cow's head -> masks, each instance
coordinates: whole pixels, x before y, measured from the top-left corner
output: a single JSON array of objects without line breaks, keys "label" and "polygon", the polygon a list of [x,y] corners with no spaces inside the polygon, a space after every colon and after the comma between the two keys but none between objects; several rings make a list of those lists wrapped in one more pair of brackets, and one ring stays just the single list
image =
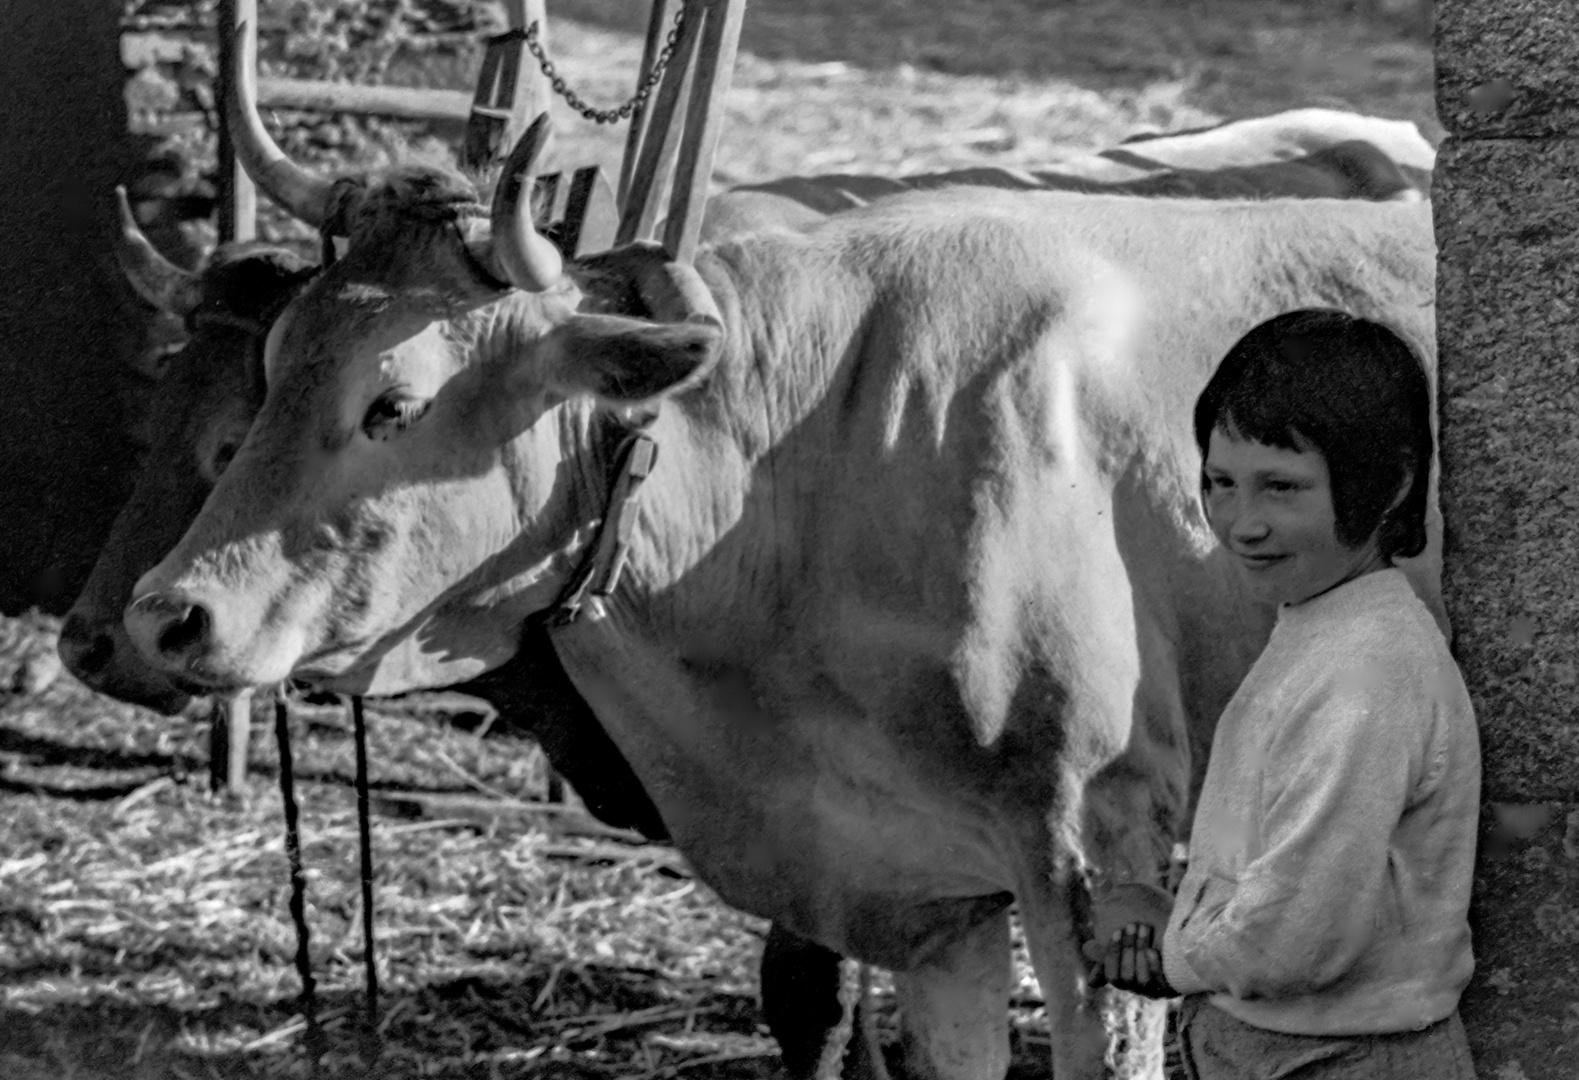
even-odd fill
[{"label": "cow's head", "polygon": [[129,284],[149,305],[185,323],[186,344],[163,361],[144,421],[148,447],[133,493],[122,508],[88,580],[63,624],[58,648],[67,668],[89,687],[115,698],[168,712],[182,709],[188,696],[142,658],[125,633],[122,614],[137,581],[178,542],[244,438],[263,399],[262,351],[267,329],[278,312],[317,269],[287,249],[261,244],[221,245],[198,272],[187,271],[163,258],[137,227],[122,190],[119,194],[122,228],[116,255]]},{"label": "cow's head", "polygon": [[124,621],[143,656],[185,687],[221,690],[297,677],[331,688],[379,693],[463,681],[511,656],[525,615],[550,604],[601,509],[607,464],[599,455],[600,408],[644,405],[699,379],[719,353],[723,332],[715,304],[696,273],[645,247],[607,254],[568,268],[534,227],[524,190],[547,137],[546,116],[529,129],[505,166],[489,213],[478,207],[472,182],[428,168],[408,168],[354,184],[314,178],[285,159],[258,123],[244,73],[233,109],[239,154],[260,187],[299,216],[349,235],[349,252],[307,286],[276,321],[265,348],[266,400],[249,435],[181,543],[138,583]]}]

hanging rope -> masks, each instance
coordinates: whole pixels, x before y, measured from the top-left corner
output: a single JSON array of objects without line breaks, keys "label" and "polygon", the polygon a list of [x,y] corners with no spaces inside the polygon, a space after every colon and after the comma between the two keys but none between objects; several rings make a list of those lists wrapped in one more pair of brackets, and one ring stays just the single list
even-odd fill
[{"label": "hanging rope", "polygon": [[297,937],[295,964],[301,983],[300,1005],[306,1024],[305,1040],[313,1077],[319,1076],[325,1045],[323,1032],[318,1022],[315,981],[312,973],[309,948],[310,936],[305,916],[305,878],[303,870],[290,740],[288,708],[282,687],[275,696],[275,729],[280,761],[279,776],[286,828],[286,850],[290,871],[291,892],[289,906]]},{"label": "hanging rope", "polygon": [[363,696],[352,695],[351,704],[355,741],[356,773],[356,794],[361,871],[362,921],[363,926],[366,1003],[365,1023],[361,1041],[361,1056],[364,1064],[372,1068],[382,1055],[382,1036],[379,1023],[378,984],[375,949],[373,893],[373,870],[370,830],[368,764]]}]

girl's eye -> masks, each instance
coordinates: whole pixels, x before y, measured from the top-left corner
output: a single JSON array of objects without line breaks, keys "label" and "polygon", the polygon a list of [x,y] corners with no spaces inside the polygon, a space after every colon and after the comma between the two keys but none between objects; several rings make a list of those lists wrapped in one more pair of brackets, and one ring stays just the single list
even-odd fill
[{"label": "girl's eye", "polygon": [[1296,490],[1296,485],[1292,482],[1281,480],[1268,480],[1265,486],[1268,490],[1277,493],[1287,493]]},{"label": "girl's eye", "polygon": [[369,438],[377,440],[387,440],[412,425],[429,408],[430,401],[407,396],[394,390],[382,395],[370,405],[362,423],[362,429]]},{"label": "girl's eye", "polygon": [[233,442],[226,442],[217,448],[213,456],[211,464],[211,471],[216,479],[224,472],[235,456],[239,448],[239,443]]}]

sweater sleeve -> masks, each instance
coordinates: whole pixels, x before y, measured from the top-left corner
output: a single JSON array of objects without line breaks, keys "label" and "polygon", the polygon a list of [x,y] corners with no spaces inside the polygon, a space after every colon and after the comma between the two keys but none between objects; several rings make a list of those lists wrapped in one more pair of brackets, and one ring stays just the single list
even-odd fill
[{"label": "sweater sleeve", "polygon": [[1175,941],[1165,943],[1165,953],[1192,990],[1225,991],[1244,1000],[1320,992],[1353,969],[1377,935],[1398,927],[1397,899],[1391,880],[1389,845],[1423,764],[1422,735],[1430,721],[1430,700],[1402,674],[1368,663],[1331,671],[1280,725],[1264,763],[1260,852],[1235,880],[1213,875],[1204,880]]}]

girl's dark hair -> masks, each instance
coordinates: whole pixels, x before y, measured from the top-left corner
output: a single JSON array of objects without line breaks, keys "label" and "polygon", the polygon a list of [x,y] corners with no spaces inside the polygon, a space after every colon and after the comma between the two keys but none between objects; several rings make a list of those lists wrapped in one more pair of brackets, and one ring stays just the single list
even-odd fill
[{"label": "girl's dark hair", "polygon": [[[1314,447],[1324,457],[1330,474],[1338,540],[1352,549],[1377,534],[1380,553],[1385,558],[1416,556],[1425,546],[1426,503],[1434,441],[1431,430],[1431,395],[1425,368],[1413,350],[1388,327],[1335,310],[1309,309],[1285,313],[1256,326],[1232,347],[1198,399],[1194,412],[1194,434],[1204,460],[1212,430],[1289,450],[1303,451]],[[1406,479],[1410,488],[1396,508],[1388,509]]]}]

